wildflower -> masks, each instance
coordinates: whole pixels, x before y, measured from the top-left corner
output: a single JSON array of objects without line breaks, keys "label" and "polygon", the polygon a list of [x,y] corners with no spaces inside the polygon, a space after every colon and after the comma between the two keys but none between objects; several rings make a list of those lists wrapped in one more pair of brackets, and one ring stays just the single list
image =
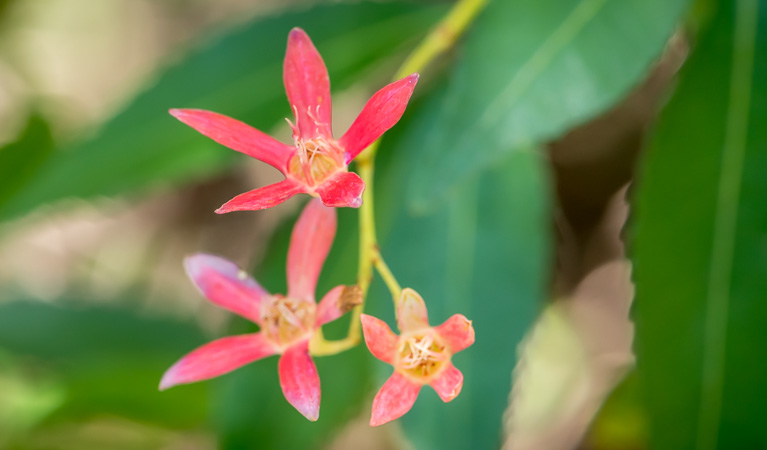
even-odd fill
[{"label": "wildflower", "polygon": [[370,425],[375,426],[381,425],[400,417],[411,409],[423,385],[429,384],[444,402],[449,402],[460,393],[463,383],[463,375],[451,362],[452,355],[470,346],[474,341],[475,336],[471,321],[461,314],[455,314],[441,325],[434,327],[429,326],[426,306],[419,294],[412,289],[406,288],[402,292],[397,311],[397,322],[402,335],[396,336],[384,322],[374,317],[363,314],[361,319],[365,342],[368,348],[374,356],[394,366],[394,372],[378,392],[373,403]]},{"label": "wildflower", "polygon": [[418,79],[416,73],[386,86],[372,96],[347,132],[338,140],[333,138],[331,127],[331,103],[329,77],[323,60],[306,33],[301,28],[294,28],[289,34],[286,56],[284,62],[284,82],[288,99],[295,117],[295,123],[288,121],[292,129],[294,145],[287,145],[237,120],[209,111],[190,109],[173,109],[169,112],[178,119],[216,142],[265,162],[280,170],[285,177],[283,181],[238,195],[215,211],[220,214],[243,210],[259,210],[274,206],[299,193],[306,193],[319,198],[328,207],[359,207],[362,202],[361,196],[365,186],[359,175],[348,171],[348,165],[358,154],[398,122],[404,111]]},{"label": "wildflower", "polygon": [[232,262],[213,255],[199,254],[187,258],[185,262],[187,273],[206,298],[215,304],[252,321],[260,326],[260,332],[222,338],[202,346],[183,357],[165,373],[160,384],[161,391],[176,385],[208,379],[227,373],[249,363],[271,355],[280,354],[279,367],[280,385],[287,401],[309,420],[318,420],[320,404],[320,380],[313,360],[308,351],[309,340],[320,326],[338,318],[355,304],[344,292],[347,286],[338,286],[330,290],[319,303],[315,303],[315,288],[318,277],[334,238],[336,227],[336,209],[324,207],[318,200],[312,200],[303,211],[293,231],[287,261],[288,295],[270,294]]}]

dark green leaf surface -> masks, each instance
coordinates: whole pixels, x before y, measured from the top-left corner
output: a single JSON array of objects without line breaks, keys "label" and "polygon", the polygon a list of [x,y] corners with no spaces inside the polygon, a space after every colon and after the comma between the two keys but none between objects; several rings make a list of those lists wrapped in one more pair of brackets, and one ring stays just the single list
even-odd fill
[{"label": "dark green leaf surface", "polygon": [[0,205],[15,194],[38,170],[52,153],[54,144],[48,124],[41,118],[37,116],[32,116],[17,141],[0,148]]},{"label": "dark green leaf surface", "polygon": [[[408,437],[419,450],[453,448],[489,449],[499,447],[501,432],[501,416],[507,404],[517,345],[535,318],[545,294],[550,247],[548,218],[549,208],[547,176],[541,155],[535,151],[518,152],[479,178],[466,183],[447,205],[426,216],[412,214],[406,207],[406,193],[402,181],[414,175],[413,156],[422,149],[423,126],[439,105],[441,90],[422,108],[411,112],[414,116],[400,139],[386,137],[380,157],[382,167],[388,167],[379,174],[377,189],[380,200],[377,205],[382,252],[403,287],[412,287],[424,296],[432,325],[438,325],[454,313],[462,313],[472,320],[476,331],[476,344],[453,357],[454,364],[465,374],[463,392],[451,403],[445,405],[431,388],[425,386],[412,410],[401,421]],[[390,295],[379,288],[370,300],[368,311],[388,321],[395,330]],[[372,360],[379,373],[377,388],[391,373],[391,366]]]},{"label": "dark green leaf surface", "polygon": [[200,386],[160,393],[157,388],[162,373],[184,354],[206,340],[196,327],[167,320],[144,318],[126,309],[61,307],[31,302],[14,302],[0,305],[0,348],[37,364],[63,380],[67,398],[54,417],[63,420],[76,420],[104,414],[113,414],[137,420],[175,426],[198,426],[205,418],[205,404],[204,389]]},{"label": "dark green leaf surface", "polygon": [[121,194],[153,186],[165,186],[214,173],[234,161],[244,164],[259,163],[215,143],[175,120],[167,112],[169,108],[203,108],[229,115],[266,131],[291,113],[282,86],[282,64],[288,32],[293,26],[304,26],[325,58],[335,93],[357,80],[363,73],[425,32],[443,8],[399,4],[358,3],[354,4],[318,6],[306,11],[261,19],[222,37],[189,55],[183,62],[164,73],[157,83],[139,97],[121,113],[107,123],[95,138],[57,153],[13,199],[0,207],[0,217],[15,216],[41,204],[62,198]]},{"label": "dark green leaf surface", "polygon": [[684,69],[675,95],[663,112],[650,147],[637,194],[635,254],[637,348],[640,374],[651,419],[651,449],[767,449],[767,434],[764,427],[764,407],[767,402],[767,384],[763,381],[767,370],[767,303],[764,298],[767,291],[767,176],[767,58],[767,2],[754,0],[721,1],[709,29],[701,35],[693,55]]},{"label": "dark green leaf surface", "polygon": [[473,173],[507,157],[509,153],[553,138],[610,107],[645,76],[652,63],[660,54],[688,0],[531,0],[513,1],[497,0],[491,2],[473,26],[449,85],[447,94],[432,124],[434,131],[425,142],[427,150],[420,166],[417,182],[413,184],[413,205],[425,209],[436,200],[445,199],[458,183]]}]

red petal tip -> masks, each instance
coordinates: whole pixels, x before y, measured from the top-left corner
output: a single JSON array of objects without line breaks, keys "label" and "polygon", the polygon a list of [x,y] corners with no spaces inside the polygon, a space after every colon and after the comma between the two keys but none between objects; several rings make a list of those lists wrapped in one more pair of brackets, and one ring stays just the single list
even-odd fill
[{"label": "red petal tip", "polygon": [[160,382],[158,389],[160,391],[164,391],[176,385],[173,379],[173,368],[169,369],[163,376]]},{"label": "red petal tip", "polygon": [[181,109],[177,109],[175,108],[173,109],[169,109],[168,113],[179,120],[182,120],[182,118],[185,114],[185,110]]},{"label": "red petal tip", "polygon": [[311,421],[315,421],[319,418],[321,392],[320,381],[315,364],[308,351],[308,340],[288,348],[281,357],[278,364],[278,371],[281,388],[286,399],[298,412]]},{"label": "red petal tip", "polygon": [[307,33],[301,28],[299,27],[293,27],[289,33],[289,39],[295,39],[299,38],[308,37]]}]

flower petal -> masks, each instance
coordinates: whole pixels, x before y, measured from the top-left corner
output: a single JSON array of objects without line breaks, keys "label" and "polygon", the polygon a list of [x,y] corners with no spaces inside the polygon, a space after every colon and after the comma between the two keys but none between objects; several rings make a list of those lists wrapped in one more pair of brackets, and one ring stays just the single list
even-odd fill
[{"label": "flower petal", "polygon": [[314,300],[316,283],[328,253],[332,245],[336,230],[336,209],[326,207],[317,199],[312,199],[305,207],[298,220],[292,232],[290,245],[287,260],[287,274],[288,296],[292,298]]},{"label": "flower petal", "polygon": [[289,198],[297,194],[305,191],[303,187],[291,179],[286,179],[282,181],[241,194],[227,202],[215,211],[218,214],[223,214],[235,211],[252,210],[259,210],[269,208],[280,204]]},{"label": "flower petal", "polygon": [[316,323],[318,327],[335,320],[351,309],[340,302],[342,294],[347,287],[343,285],[333,288],[325,295],[317,306],[317,314]]},{"label": "flower petal", "polygon": [[468,347],[474,343],[475,339],[475,333],[471,321],[461,314],[455,314],[442,324],[434,328],[443,340],[447,343],[450,348],[450,352],[454,354]]},{"label": "flower petal", "polygon": [[256,360],[278,353],[278,351],[268,339],[261,333],[226,337],[213,341],[198,348],[185,356],[171,367],[164,375],[159,386],[159,390],[164,390],[176,385],[189,383],[209,379],[227,373]]},{"label": "flower petal", "polygon": [[419,77],[416,72],[407,77],[392,83],[379,90],[371,97],[349,129],[338,141],[340,145],[345,151],[345,159],[346,165],[368,146],[399,121],[405,110]]},{"label": "flower petal", "polygon": [[412,407],[417,398],[422,385],[412,382],[395,371],[378,392],[373,402],[372,411],[370,422],[370,426],[378,426],[387,423],[400,417],[409,411]]},{"label": "flower petal", "polygon": [[361,206],[362,202],[362,193],[365,188],[364,182],[356,173],[350,172],[340,172],[326,180],[317,188],[317,192],[325,205],[329,207],[350,207],[357,208]]},{"label": "flower petal", "polygon": [[415,291],[409,288],[402,289],[402,291],[397,312],[397,318],[400,331],[405,332],[429,327],[427,311],[425,304],[421,296]]},{"label": "flower petal", "polygon": [[296,116],[299,137],[305,139],[312,139],[319,136],[332,139],[331,120],[331,108],[330,85],[327,70],[322,58],[307,34],[301,28],[293,28],[289,34],[283,74],[284,82],[289,102]]},{"label": "flower petal", "polygon": [[207,254],[197,254],[186,258],[184,263],[188,275],[205,297],[215,304],[256,323],[261,323],[261,317],[260,313],[262,301],[270,295],[255,281],[233,263],[223,258]]},{"label": "flower petal", "polygon": [[320,382],[316,367],[308,351],[308,340],[287,349],[280,359],[278,368],[281,387],[286,400],[309,420],[315,421],[319,418],[320,398]]},{"label": "flower petal", "polygon": [[194,109],[170,109],[170,114],[202,134],[227,147],[255,158],[267,163],[286,174],[289,160],[295,152],[295,148],[280,142],[260,131],[238,120],[213,112]]},{"label": "flower petal", "polygon": [[395,354],[398,341],[398,337],[394,334],[386,323],[372,316],[361,314],[360,318],[362,326],[365,342],[370,352],[377,358],[389,364],[393,364]]},{"label": "flower petal", "polygon": [[451,363],[449,361],[447,365],[437,378],[430,383],[431,387],[435,390],[443,402],[449,402],[459,395],[462,389],[463,381],[463,374]]}]

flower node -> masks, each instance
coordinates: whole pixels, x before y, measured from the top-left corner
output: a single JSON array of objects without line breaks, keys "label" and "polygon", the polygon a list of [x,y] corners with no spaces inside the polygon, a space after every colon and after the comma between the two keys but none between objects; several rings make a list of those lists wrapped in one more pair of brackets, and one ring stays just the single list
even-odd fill
[{"label": "flower node", "polygon": [[446,351],[446,347],[439,338],[430,333],[424,334],[413,335],[401,338],[398,353],[398,367],[407,374],[414,376],[421,380],[433,378],[443,367],[449,356]]},{"label": "flower node", "polygon": [[316,305],[311,302],[281,296],[277,296],[265,312],[263,316],[263,328],[267,336],[274,342],[281,346],[289,346],[290,344],[312,332],[314,327]]}]

